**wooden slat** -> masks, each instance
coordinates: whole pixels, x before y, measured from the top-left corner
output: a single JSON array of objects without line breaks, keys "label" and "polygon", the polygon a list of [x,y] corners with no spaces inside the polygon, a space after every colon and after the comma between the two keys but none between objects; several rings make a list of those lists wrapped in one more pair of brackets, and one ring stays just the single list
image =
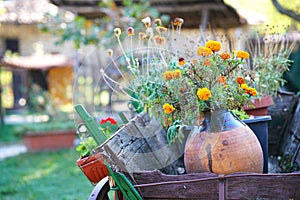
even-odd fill
[{"label": "wooden slat", "polygon": [[295,174],[281,174],[275,175],[277,174],[256,175],[240,177],[227,178],[226,185],[226,199],[267,199],[300,199],[300,173]]},{"label": "wooden slat", "polygon": [[[300,173],[280,174],[258,174],[240,173],[223,176],[210,173],[201,173],[178,175],[166,175],[156,171],[150,172],[141,172],[133,174],[135,180],[138,184],[134,186],[139,189],[144,199],[222,199],[296,199],[300,199]],[[223,186],[226,190],[222,190]],[[224,180],[224,186],[222,183]]]},{"label": "wooden slat", "polygon": [[[207,173],[187,174],[178,176],[174,175],[168,175],[162,174],[157,171],[152,172],[134,173],[134,177],[135,181],[141,185],[136,187],[140,190],[144,199],[187,199],[191,198],[198,199],[218,199],[218,179],[202,181],[197,181],[200,179],[212,178],[216,178],[217,174]],[[155,186],[147,186],[147,183],[162,183]],[[142,183],[146,183],[143,187]],[[196,182],[189,182],[193,180]],[[171,183],[164,183],[166,182],[173,182]]]}]

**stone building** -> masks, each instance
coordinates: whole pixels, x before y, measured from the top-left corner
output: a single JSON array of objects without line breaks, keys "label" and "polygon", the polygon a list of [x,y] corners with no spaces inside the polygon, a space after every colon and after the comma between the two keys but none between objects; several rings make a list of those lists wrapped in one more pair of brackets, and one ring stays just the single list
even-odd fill
[{"label": "stone building", "polygon": [[72,73],[73,63],[72,58],[74,53],[70,44],[65,44],[59,47],[55,45],[56,38],[51,34],[42,32],[37,25],[43,22],[45,13],[56,14],[60,9],[46,0],[17,0],[15,1],[3,1],[1,6],[3,11],[0,15],[0,41],[1,63],[1,87],[2,105],[7,111],[12,110],[19,110],[27,104],[29,100],[29,89],[33,83],[37,84],[43,89],[49,91],[53,99],[59,98],[64,102],[71,102],[72,97],[71,93],[70,85],[72,85]]}]

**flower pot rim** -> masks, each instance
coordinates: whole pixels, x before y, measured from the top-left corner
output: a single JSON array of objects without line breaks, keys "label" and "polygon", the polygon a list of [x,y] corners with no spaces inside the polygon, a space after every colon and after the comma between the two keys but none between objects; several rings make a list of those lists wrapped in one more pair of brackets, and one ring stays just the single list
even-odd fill
[{"label": "flower pot rim", "polygon": [[61,134],[76,134],[74,129],[68,129],[64,130],[58,129],[60,130],[49,130],[33,131],[26,131],[24,134],[24,136],[33,136],[46,135]]},{"label": "flower pot rim", "polygon": [[260,108],[267,107],[274,105],[274,102],[272,96],[268,95],[268,96],[254,98],[250,101],[249,105],[246,105],[242,108],[245,110],[251,110]]},{"label": "flower pot rim", "polygon": [[247,124],[249,123],[253,123],[262,122],[273,120],[272,119],[270,115],[266,115],[264,116],[254,116],[254,118],[246,119],[242,121]]}]

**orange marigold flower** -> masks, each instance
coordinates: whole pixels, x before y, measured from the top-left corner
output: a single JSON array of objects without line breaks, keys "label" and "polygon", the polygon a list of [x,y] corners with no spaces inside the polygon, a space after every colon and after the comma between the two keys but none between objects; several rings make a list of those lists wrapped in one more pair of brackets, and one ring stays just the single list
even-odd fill
[{"label": "orange marigold flower", "polygon": [[208,66],[209,67],[211,63],[212,62],[208,59],[204,59],[203,61],[203,65],[206,66]]},{"label": "orange marigold flower", "polygon": [[174,73],[172,74],[173,78],[177,78],[181,76],[181,70],[178,69],[172,72]]},{"label": "orange marigold flower", "polygon": [[165,37],[161,37],[157,35],[154,37],[155,44],[156,43],[158,45],[163,45],[164,44],[166,40]]},{"label": "orange marigold flower", "polygon": [[206,47],[210,49],[214,52],[216,52],[220,51],[221,47],[221,43],[217,41],[210,40],[206,42]]},{"label": "orange marigold flower", "polygon": [[85,24],[83,25],[85,25],[85,29],[88,30],[89,30],[93,23],[92,20],[86,20]]},{"label": "orange marigold flower", "polygon": [[168,71],[164,72],[163,77],[167,80],[171,80],[177,78],[181,76],[181,70],[178,69],[174,71]]},{"label": "orange marigold flower", "polygon": [[249,53],[245,51],[238,50],[236,56],[238,58],[246,59],[249,58]]},{"label": "orange marigold flower", "polygon": [[176,109],[173,107],[174,106],[168,103],[166,103],[163,105],[163,109],[165,113],[170,114]]},{"label": "orange marigold flower", "polygon": [[250,87],[246,90],[249,90],[246,92],[252,96],[256,96],[257,94],[257,92],[255,88]]},{"label": "orange marigold flower", "polygon": [[224,52],[220,54],[220,57],[224,60],[226,60],[230,58],[230,53],[226,52]]},{"label": "orange marigold flower", "polygon": [[134,28],[130,27],[128,27],[127,32],[128,37],[129,36],[133,36],[134,34]]},{"label": "orange marigold flower", "polygon": [[218,79],[219,83],[225,84],[226,82],[226,77],[224,76],[219,76]]},{"label": "orange marigold flower", "polygon": [[173,79],[173,75],[172,71],[166,71],[166,73],[165,71],[163,75],[164,79],[168,80],[172,80]]},{"label": "orange marigold flower", "polygon": [[203,88],[199,88],[197,92],[197,95],[200,100],[207,100],[211,97],[211,93],[209,89],[205,87]]},{"label": "orange marigold flower", "polygon": [[199,46],[201,47],[198,47],[197,52],[198,55],[207,56],[211,55],[213,53],[211,49],[203,46]]},{"label": "orange marigold flower", "polygon": [[178,65],[181,66],[185,64],[186,64],[186,62],[184,58],[180,57],[178,60]]},{"label": "orange marigold flower", "polygon": [[244,84],[245,83],[245,79],[241,77],[237,77],[236,80],[236,82],[240,85]]}]

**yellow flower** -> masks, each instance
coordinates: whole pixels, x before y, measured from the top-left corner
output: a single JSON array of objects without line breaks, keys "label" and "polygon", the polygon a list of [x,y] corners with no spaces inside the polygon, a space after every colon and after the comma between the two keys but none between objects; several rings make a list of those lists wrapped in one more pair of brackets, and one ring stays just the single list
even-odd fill
[{"label": "yellow flower", "polygon": [[198,47],[197,52],[198,55],[207,56],[211,55],[213,53],[211,49],[203,46],[199,46],[201,47]]},{"label": "yellow flower", "polygon": [[248,88],[248,85],[244,83],[240,85],[241,88],[245,90],[249,89]]},{"label": "yellow flower", "polygon": [[224,60],[226,60],[230,58],[230,54],[226,52],[224,52],[220,54],[220,57]]},{"label": "yellow flower", "polygon": [[175,109],[176,108],[172,107],[174,106],[168,103],[165,103],[163,106],[164,112],[168,114],[172,113]]},{"label": "yellow flower", "polygon": [[246,59],[249,58],[249,53],[245,51],[238,50],[236,56],[238,58]]},{"label": "yellow flower", "polygon": [[211,97],[211,93],[209,89],[205,87],[203,88],[199,88],[197,92],[197,95],[200,100],[207,100]]},{"label": "yellow flower", "polygon": [[89,30],[92,25],[93,22],[90,20],[86,20],[85,25],[85,29],[88,30]]},{"label": "yellow flower", "polygon": [[210,49],[214,52],[216,52],[220,51],[221,47],[221,43],[217,41],[210,40],[206,42],[206,47]]},{"label": "yellow flower", "polygon": [[173,78],[177,78],[181,76],[181,70],[178,69],[172,72],[174,73],[172,74],[173,76]]},{"label": "yellow flower", "polygon": [[164,72],[163,77],[165,78],[163,79],[170,80],[177,78],[181,76],[181,70],[178,69],[174,71],[168,71]]},{"label": "yellow flower", "polygon": [[168,80],[172,80],[173,79],[173,75],[172,71],[166,71],[166,73],[165,71],[163,75],[164,79]]}]

